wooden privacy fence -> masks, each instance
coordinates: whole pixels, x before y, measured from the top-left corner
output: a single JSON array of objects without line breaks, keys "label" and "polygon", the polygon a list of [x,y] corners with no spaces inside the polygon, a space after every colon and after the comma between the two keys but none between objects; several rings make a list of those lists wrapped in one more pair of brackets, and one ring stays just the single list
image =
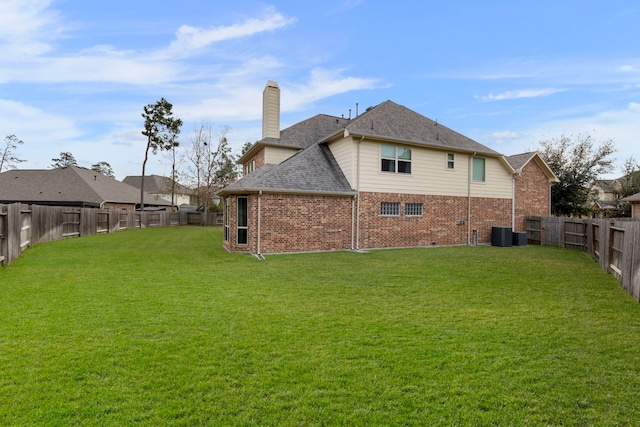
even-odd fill
[{"label": "wooden privacy fence", "polygon": [[36,244],[71,237],[78,237],[138,228],[190,225],[220,225],[222,221],[222,214],[196,212],[138,211],[107,209],[29,205],[16,203],[14,204],[0,204],[0,266],[10,264],[27,248]]},{"label": "wooden privacy fence", "polygon": [[529,243],[562,247],[581,250],[585,251],[597,262],[603,270],[611,274],[619,280],[622,288],[636,300],[640,302],[640,221],[621,219],[582,219],[562,217],[526,217],[525,224]]}]

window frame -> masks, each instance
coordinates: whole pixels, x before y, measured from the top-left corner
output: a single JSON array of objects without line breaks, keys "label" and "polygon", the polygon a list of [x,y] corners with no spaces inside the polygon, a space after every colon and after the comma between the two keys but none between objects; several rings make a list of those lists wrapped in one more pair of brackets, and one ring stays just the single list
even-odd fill
[{"label": "window frame", "polygon": [[[477,183],[486,183],[486,159],[482,157],[472,157],[472,182]],[[478,172],[476,172],[478,166],[481,161],[482,167],[482,174],[481,179],[478,175]]]},{"label": "window frame", "polygon": [[423,203],[405,203],[405,216],[410,217],[422,217],[424,212],[423,205]]},{"label": "window frame", "polygon": [[225,208],[224,219],[225,225],[224,223],[225,228],[224,233],[224,240],[229,243],[230,233],[230,214],[231,210],[230,207],[231,203],[231,199],[228,197],[224,198]]},{"label": "window frame", "polygon": [[445,160],[445,170],[452,171],[456,170],[455,169],[455,153],[446,153]]},{"label": "window frame", "polygon": [[400,216],[400,202],[380,202],[380,208],[379,215],[382,216],[393,217]]},{"label": "window frame", "polygon": [[[412,148],[393,144],[380,144],[380,150],[379,152],[380,160],[379,164],[381,173],[390,173],[412,175]],[[388,149],[393,149],[394,154],[391,156]],[[408,159],[405,157],[408,153]]]},{"label": "window frame", "polygon": [[[236,213],[236,243],[239,245],[248,245],[248,197],[244,196],[238,196],[236,199],[237,212]],[[240,201],[244,199],[244,218],[241,218],[241,209]],[[244,243],[241,239],[241,231],[244,238]],[[244,219],[244,225],[241,225],[241,219]]]}]

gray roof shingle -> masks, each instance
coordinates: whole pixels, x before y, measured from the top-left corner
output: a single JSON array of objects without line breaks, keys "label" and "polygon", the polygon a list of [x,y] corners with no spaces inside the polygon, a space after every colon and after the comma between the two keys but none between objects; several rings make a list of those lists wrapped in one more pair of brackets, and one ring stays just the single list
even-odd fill
[{"label": "gray roof shingle", "polygon": [[[85,206],[99,206],[104,202],[135,204],[140,202],[140,191],[134,187],[111,178],[89,169],[73,166],[46,170],[12,170],[0,173],[0,201],[6,203],[12,202],[37,203],[50,203],[73,204]],[[170,203],[155,199],[151,196],[145,193],[145,203],[156,205],[170,205]]]},{"label": "gray roof shingle", "polygon": [[499,153],[424,116],[403,106],[388,100],[374,107],[370,108],[364,113],[351,121],[346,127],[347,131],[351,134],[374,138],[381,138],[431,147],[476,153],[491,156],[501,156]]},{"label": "gray roof shingle", "polygon": [[356,193],[349,184],[328,147],[317,143],[304,150],[300,151],[288,159],[277,165],[266,164],[248,175],[221,190],[217,194],[222,195],[247,192],[268,191],[351,195]]},{"label": "gray roof shingle", "polygon": [[216,193],[222,195],[247,192],[270,191],[309,192],[331,194],[355,194],[325,142],[346,129],[350,134],[429,147],[476,153],[489,156],[500,157],[499,153],[434,121],[392,101],[386,101],[351,120],[320,114],[298,123],[281,131],[280,139],[268,138],[258,141],[250,151],[245,154],[246,158],[252,157],[255,145],[284,146],[302,150],[278,165],[265,165]]}]

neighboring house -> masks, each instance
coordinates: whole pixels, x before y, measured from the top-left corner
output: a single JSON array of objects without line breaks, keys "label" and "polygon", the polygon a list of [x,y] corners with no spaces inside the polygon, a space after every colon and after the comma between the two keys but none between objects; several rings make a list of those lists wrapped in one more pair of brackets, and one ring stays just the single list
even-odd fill
[{"label": "neighboring house", "polygon": [[269,81],[263,95],[263,138],[255,143],[240,159],[245,176],[217,193],[225,199],[224,246],[227,250],[259,254],[285,252],[361,249],[490,243],[492,226],[506,226],[523,231],[525,215],[550,215],[550,185],[558,180],[538,154],[530,153],[506,158],[499,153],[403,106],[387,101],[368,109],[353,120],[320,114],[279,131],[279,86]]},{"label": "neighboring house", "polygon": [[615,194],[622,189],[619,179],[613,179],[609,180],[597,180],[591,187],[591,196],[593,199],[593,204],[592,206],[594,217],[603,218],[615,216],[619,209]]},{"label": "neighboring house", "polygon": [[636,193],[636,194],[629,196],[620,200],[628,202],[631,204],[631,217],[634,218],[640,218],[640,193]]},{"label": "neighboring house", "polygon": [[[69,166],[61,168],[42,170],[10,170],[0,174],[0,203],[19,203],[45,205],[135,210],[140,202],[140,190],[129,185],[95,171],[77,166]],[[171,204],[163,200],[158,201],[145,194],[145,204],[159,208],[171,208]]]},{"label": "neighboring house", "polygon": [[[177,206],[181,209],[197,208],[197,198],[194,194],[193,190],[176,182],[174,188],[172,178],[156,175],[145,176],[144,183],[144,191],[152,196],[154,200],[164,200]],[[123,182],[136,188],[140,189],[141,185],[141,176],[126,176]],[[174,197],[172,201],[172,192]]]}]

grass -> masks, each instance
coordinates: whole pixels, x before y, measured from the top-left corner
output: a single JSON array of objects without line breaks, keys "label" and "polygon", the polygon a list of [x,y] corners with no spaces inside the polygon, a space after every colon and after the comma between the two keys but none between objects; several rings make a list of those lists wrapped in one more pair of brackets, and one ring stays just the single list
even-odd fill
[{"label": "grass", "polygon": [[519,425],[632,426],[640,420],[640,306],[582,252],[546,247],[453,247],[376,251],[364,255],[346,252],[269,256],[261,262],[249,256],[223,252],[220,228],[183,227],[136,230],[42,244],[26,251],[15,263],[0,270],[0,425],[136,425],[421,426],[510,426]]}]

